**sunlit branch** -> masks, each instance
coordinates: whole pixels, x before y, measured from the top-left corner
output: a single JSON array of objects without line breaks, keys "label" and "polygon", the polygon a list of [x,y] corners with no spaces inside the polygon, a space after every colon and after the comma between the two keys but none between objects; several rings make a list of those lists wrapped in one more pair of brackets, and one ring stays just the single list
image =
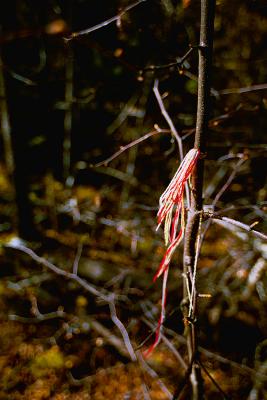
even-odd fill
[{"label": "sunlit branch", "polygon": [[241,229],[246,231],[250,233],[254,236],[261,239],[266,241],[267,239],[267,235],[258,231],[253,229],[251,226],[231,218],[215,214],[210,216],[215,220],[219,220],[222,222],[222,226],[232,231],[233,231],[233,226]]}]

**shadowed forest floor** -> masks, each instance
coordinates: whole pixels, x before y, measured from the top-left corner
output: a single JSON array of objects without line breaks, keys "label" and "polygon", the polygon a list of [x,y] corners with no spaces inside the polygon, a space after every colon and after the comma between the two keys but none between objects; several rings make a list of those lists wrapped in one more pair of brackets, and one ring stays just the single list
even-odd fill
[{"label": "shadowed forest floor", "polygon": [[[108,307],[70,279],[55,274],[15,248],[1,247],[1,262],[1,345],[0,368],[1,372],[0,399],[15,399],[117,399],[168,399],[182,380],[184,371],[172,346],[186,358],[184,339],[182,335],[184,328],[180,306],[182,289],[180,261],[181,254],[176,257],[177,265],[172,266],[168,294],[166,329],[166,338],[146,361],[145,367],[141,361],[134,363],[130,360],[124,345],[120,331],[112,323]],[[46,181],[32,192],[34,210],[42,240],[25,243],[35,253],[66,271],[72,271],[74,263],[78,262],[78,274],[100,290],[104,289],[117,295],[116,308],[117,314],[126,327],[134,348],[142,352],[151,342],[151,327],[156,326],[160,296],[160,283],[152,284],[153,273],[162,255],[162,243],[154,230],[155,224],[153,220],[155,212],[130,207],[124,212],[123,221],[117,211],[116,193],[104,194],[90,187],[76,187],[70,191],[65,189],[58,183],[50,179],[48,189]],[[247,285],[249,272],[241,259],[229,267],[228,262],[232,252],[240,255],[247,243],[215,224],[210,230],[203,247],[199,265],[201,292],[212,296],[200,300],[200,326],[201,360],[209,374],[232,399],[246,398],[255,380],[264,385],[265,380],[264,365],[254,360],[256,347],[264,338],[266,331],[266,309],[253,287],[249,293]],[[1,217],[7,221],[13,213],[10,188],[2,174],[2,194],[4,198]],[[203,374],[208,399],[220,398],[218,392],[207,374]],[[10,228],[1,233],[1,244],[6,245],[15,240],[15,234]],[[46,198],[39,200],[37,196],[42,192],[53,194],[54,205]],[[253,259],[261,258],[259,248]],[[186,390],[182,398],[187,399]],[[70,206],[70,198],[75,208]],[[55,228],[45,228],[54,224]]]}]

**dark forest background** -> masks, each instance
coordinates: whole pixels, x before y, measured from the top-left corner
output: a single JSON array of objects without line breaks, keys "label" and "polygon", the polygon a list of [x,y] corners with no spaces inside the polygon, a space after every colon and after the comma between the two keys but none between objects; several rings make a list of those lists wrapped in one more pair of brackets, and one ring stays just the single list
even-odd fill
[{"label": "dark forest background", "polygon": [[[171,267],[168,295],[165,339],[147,360],[134,363],[127,351],[109,304],[95,296],[71,276],[49,270],[48,261],[70,274],[77,266],[80,277],[103,293],[114,293],[117,315],[123,323],[135,350],[142,351],[153,341],[151,335],[159,317],[161,284],[151,282],[165,249],[162,232],[155,232],[158,200],[177,168],[179,160],[177,145],[152,89],[156,80],[166,109],[183,142],[185,154],[192,147],[196,117],[198,58],[197,47],[182,64],[181,59],[191,46],[198,47],[201,1],[179,0],[145,0],[126,12],[129,0],[37,0],[11,0],[1,5],[0,26],[0,100],[1,121],[0,206],[1,275],[0,288],[0,368],[1,372],[0,399],[151,399],[168,399],[182,380],[184,372],[176,352],[185,355],[181,306],[182,292],[182,249],[178,249]],[[255,234],[255,230],[266,234],[266,226],[267,34],[267,4],[260,0],[222,0],[216,2],[212,87],[212,106],[205,171],[204,203],[207,210],[214,210],[221,219],[205,221],[204,228],[208,225],[199,260],[199,292],[212,296],[201,299],[198,319],[202,361],[212,378],[231,399],[266,400],[267,352],[266,237]],[[209,376],[205,375],[206,399],[219,399],[221,395]],[[117,20],[88,34],[72,35],[115,16]],[[102,162],[133,141],[132,146],[110,161]],[[20,246],[33,250],[42,260],[18,250]],[[241,222],[244,226],[227,224],[221,216]],[[150,137],[136,145],[136,140],[151,132]]]}]

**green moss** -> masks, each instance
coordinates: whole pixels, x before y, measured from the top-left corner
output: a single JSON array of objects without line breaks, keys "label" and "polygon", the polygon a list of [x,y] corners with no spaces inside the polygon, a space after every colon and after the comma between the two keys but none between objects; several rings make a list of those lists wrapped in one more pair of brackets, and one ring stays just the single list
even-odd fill
[{"label": "green moss", "polygon": [[36,378],[47,374],[51,370],[59,369],[63,368],[64,364],[64,359],[63,354],[62,354],[57,346],[53,346],[48,350],[41,354],[38,354],[33,360],[30,367],[31,372]]}]

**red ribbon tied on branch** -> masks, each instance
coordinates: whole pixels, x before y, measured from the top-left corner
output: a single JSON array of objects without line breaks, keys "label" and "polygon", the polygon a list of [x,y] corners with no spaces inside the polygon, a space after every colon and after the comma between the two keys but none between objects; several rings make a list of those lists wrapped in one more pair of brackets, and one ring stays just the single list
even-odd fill
[{"label": "red ribbon tied on branch", "polygon": [[152,352],[159,342],[161,338],[162,325],[165,319],[166,289],[169,266],[173,253],[183,239],[185,227],[184,196],[185,184],[190,177],[198,159],[200,154],[199,149],[191,149],[186,155],[180,164],[175,174],[170,183],[160,198],[159,203],[159,210],[157,214],[158,222],[157,230],[165,220],[164,229],[164,236],[167,249],[160,264],[157,272],[154,277],[153,282],[163,274],[162,298],[161,303],[161,313],[157,327],[155,340],[152,346],[145,352],[145,356],[147,356]]}]

